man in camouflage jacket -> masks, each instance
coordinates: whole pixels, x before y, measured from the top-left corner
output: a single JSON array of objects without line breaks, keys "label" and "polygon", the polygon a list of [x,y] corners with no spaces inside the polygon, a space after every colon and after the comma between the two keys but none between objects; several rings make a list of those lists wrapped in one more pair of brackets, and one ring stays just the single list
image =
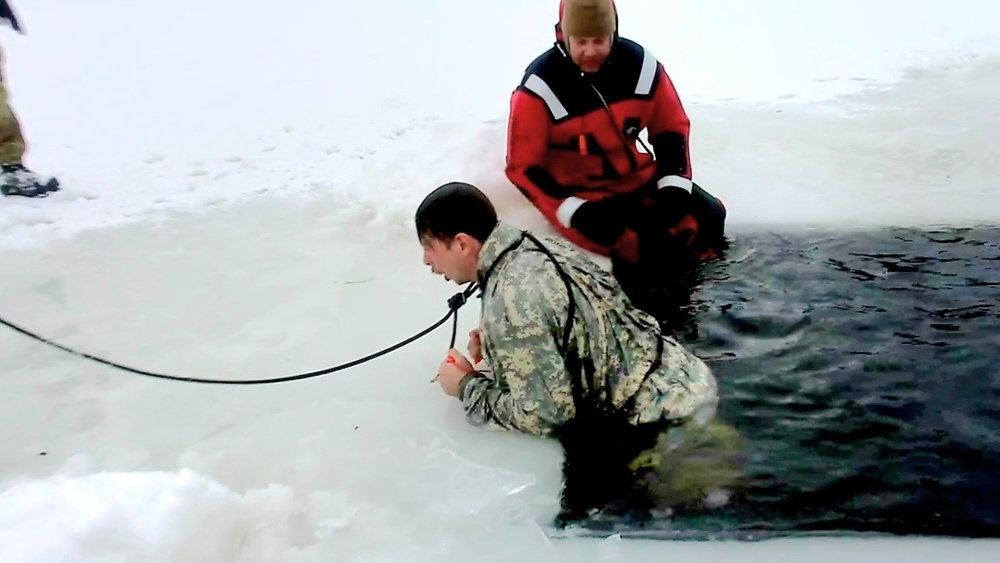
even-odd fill
[{"label": "man in camouflage jacket", "polygon": [[[489,199],[473,185],[455,182],[440,187],[426,197],[415,214],[416,228],[426,263],[433,272],[459,284],[476,282],[481,292],[482,306],[479,333],[474,335],[469,347],[481,349],[486,368],[479,370],[463,355],[453,348],[439,367],[436,379],[445,392],[461,400],[467,419],[475,425],[559,439],[565,449],[563,502],[569,505],[570,481],[577,482],[578,509],[588,509],[622,496],[635,478],[628,470],[640,454],[653,448],[662,433],[676,428],[703,427],[713,420],[718,400],[716,380],[706,363],[663,332],[654,318],[633,306],[612,275],[562,238],[536,237],[499,221]],[[592,492],[603,487],[603,496]]]},{"label": "man in camouflage jacket", "polygon": [[[425,261],[431,271],[459,284],[478,283],[482,300],[480,327],[469,343],[474,360],[481,350],[486,368],[479,370],[454,348],[438,368],[437,380],[444,392],[461,400],[467,419],[476,425],[558,439],[564,450],[562,508],[556,521],[562,526],[588,519],[594,509],[616,518],[623,514],[648,518],[656,506],[706,498],[717,485],[719,472],[695,463],[679,480],[673,465],[701,458],[678,448],[692,436],[708,433],[709,439],[694,438],[704,444],[732,434],[718,431],[715,417],[718,395],[715,378],[704,362],[661,331],[656,319],[633,306],[612,275],[563,238],[536,237],[499,221],[490,200],[473,185],[453,181],[432,191],[417,208],[415,223]],[[669,484],[686,483],[683,491]]]},{"label": "man in camouflage jacket", "polygon": [[430,194],[417,212],[418,232],[424,247],[425,261],[434,272],[460,284],[476,280],[482,293],[480,331],[483,359],[489,370],[479,371],[455,349],[440,366],[438,379],[443,389],[461,400],[470,423],[547,437],[574,418],[577,406],[574,397],[574,364],[588,395],[625,412],[632,425],[655,423],[682,424],[701,412],[710,418],[717,402],[716,382],[707,364],[662,332],[654,318],[631,305],[612,275],[570,244],[558,238],[537,239],[497,220],[486,196],[468,184],[450,183]]}]

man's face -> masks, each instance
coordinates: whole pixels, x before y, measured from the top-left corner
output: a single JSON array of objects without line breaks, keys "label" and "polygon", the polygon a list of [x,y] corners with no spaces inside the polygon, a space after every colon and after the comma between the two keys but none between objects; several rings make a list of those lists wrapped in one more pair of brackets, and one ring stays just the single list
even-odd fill
[{"label": "man's face", "polygon": [[449,242],[445,242],[426,235],[420,239],[423,250],[423,262],[430,267],[434,274],[441,275],[447,280],[461,285],[475,280],[476,276],[478,250],[479,246],[473,238],[461,233]]},{"label": "man's face", "polygon": [[596,72],[606,60],[609,56],[612,44],[612,36],[596,38],[580,37],[571,36],[569,40],[570,56],[573,61],[583,72],[590,73]]}]

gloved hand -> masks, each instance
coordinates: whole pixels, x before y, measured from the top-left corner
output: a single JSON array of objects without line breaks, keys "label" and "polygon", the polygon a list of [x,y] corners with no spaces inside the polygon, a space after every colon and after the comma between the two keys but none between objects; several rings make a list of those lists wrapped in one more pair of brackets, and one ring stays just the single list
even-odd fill
[{"label": "gloved hand", "polygon": [[635,198],[625,195],[610,196],[594,201],[589,201],[581,205],[572,216],[571,227],[596,243],[606,246],[612,246],[622,234],[633,215],[639,211]]},{"label": "gloved hand", "polygon": [[652,208],[650,218],[666,227],[674,225],[680,221],[683,217],[692,213],[693,207],[693,197],[691,193],[680,188],[669,186],[656,190],[652,197],[654,204]]},{"label": "gloved hand", "polygon": [[692,245],[697,235],[697,226],[692,215],[687,215],[672,229],[665,225],[658,228],[652,228],[638,234],[638,262],[648,265],[659,264],[661,268],[671,269],[684,267],[690,260],[692,249]]},{"label": "gloved hand", "polygon": [[639,262],[670,264],[678,265],[680,260],[685,258],[698,233],[698,224],[693,214],[694,208],[691,193],[675,187],[659,188],[651,194],[652,204],[643,210],[636,222],[636,230],[639,241]]}]

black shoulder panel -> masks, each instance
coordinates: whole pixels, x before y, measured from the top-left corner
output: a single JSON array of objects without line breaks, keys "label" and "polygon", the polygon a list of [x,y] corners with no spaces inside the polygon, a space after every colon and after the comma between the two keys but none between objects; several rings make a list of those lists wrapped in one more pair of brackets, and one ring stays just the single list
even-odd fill
[{"label": "black shoulder panel", "polygon": [[652,73],[652,86],[647,93],[636,93],[636,86],[643,74],[644,62],[648,56],[655,72],[655,62],[642,46],[626,38],[618,38],[608,60],[598,72],[588,75],[583,74],[567,55],[556,45],[538,57],[527,67],[519,88],[531,92],[546,102],[556,122],[578,117],[603,108],[601,95],[609,106],[618,101],[633,98],[648,98],[655,89],[656,73]]}]

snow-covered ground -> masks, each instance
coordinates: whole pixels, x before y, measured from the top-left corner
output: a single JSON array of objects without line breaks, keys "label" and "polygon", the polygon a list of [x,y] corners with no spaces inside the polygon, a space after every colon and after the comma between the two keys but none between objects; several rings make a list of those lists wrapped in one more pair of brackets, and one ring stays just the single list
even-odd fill
[{"label": "snow-covered ground", "polygon": [[[0,33],[11,97],[31,144],[28,165],[60,176],[66,189],[45,200],[0,199],[0,316],[58,341],[142,369],[206,377],[257,378],[318,369],[354,359],[407,337],[439,319],[456,288],[428,274],[412,235],[412,210],[425,193],[446,180],[465,179],[488,189],[507,218],[544,231],[544,225],[502,176],[507,100],[525,65],[550,43],[558,0],[396,2],[210,0],[163,2],[15,0],[27,37]],[[540,529],[556,510],[560,453],[553,443],[469,428],[454,401],[429,382],[450,335],[445,326],[427,338],[369,363],[318,379],[272,386],[208,386],[146,379],[91,363],[2,329],[0,344],[0,562],[129,561],[170,562],[682,560],[989,561],[997,543],[934,540],[782,541],[742,546],[546,539]],[[694,119],[693,151],[697,179],[727,202],[734,232],[753,225],[995,223],[1000,165],[995,132],[1000,126],[1000,3],[839,0],[821,6],[780,0],[673,2],[619,0],[623,33],[648,45],[666,64]],[[460,337],[476,323],[476,302],[461,310]]]}]

